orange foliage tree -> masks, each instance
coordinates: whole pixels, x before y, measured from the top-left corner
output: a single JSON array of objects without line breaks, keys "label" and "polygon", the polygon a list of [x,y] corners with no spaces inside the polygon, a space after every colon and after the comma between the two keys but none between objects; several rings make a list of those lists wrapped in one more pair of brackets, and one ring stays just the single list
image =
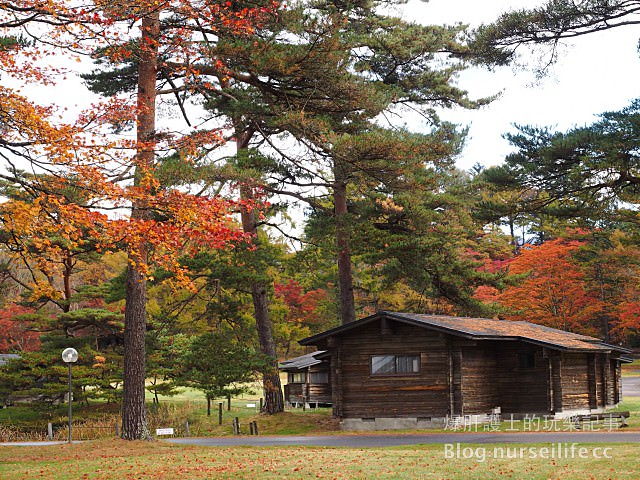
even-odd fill
[{"label": "orange foliage tree", "polygon": [[559,329],[592,334],[597,333],[591,322],[593,314],[599,307],[599,300],[589,293],[589,287],[582,269],[571,257],[585,242],[558,238],[537,246],[528,244],[522,248],[521,253],[510,262],[509,269],[511,274],[527,275],[524,279],[516,285],[508,287],[496,297],[496,301],[511,312],[505,317],[515,320],[525,320]]},{"label": "orange foliage tree", "polygon": [[[188,278],[178,259],[180,254],[201,248],[220,248],[243,236],[230,217],[237,205],[216,195],[196,195],[160,182],[156,174],[159,156],[174,152],[186,166],[204,152],[223,143],[219,130],[191,131],[184,135],[159,131],[156,127],[157,78],[168,66],[181,73],[182,84],[172,89],[173,94],[193,91],[202,79],[189,65],[207,50],[206,38],[222,28],[241,34],[250,34],[256,11],[248,9],[231,9],[231,3],[197,2],[182,0],[127,2],[92,2],[19,0],[0,4],[0,35],[4,40],[0,48],[0,73],[38,84],[52,84],[59,73],[46,60],[64,49],[66,53],[89,54],[101,48],[111,59],[135,56],[137,67],[137,94],[134,100],[118,97],[88,106],[76,121],[61,121],[63,110],[50,106],[37,106],[15,90],[5,86],[0,87],[0,152],[5,163],[1,178],[27,191],[31,197],[22,215],[8,214],[3,221],[18,238],[41,238],[40,251],[59,248],[48,240],[39,220],[54,226],[61,243],[76,248],[92,241],[98,250],[125,249],[129,256],[125,321],[125,381],[123,399],[123,438],[133,439],[148,437],[144,403],[144,339],[146,327],[146,280],[153,274],[150,265],[155,263],[172,272],[178,281],[188,284]],[[44,183],[41,175],[25,175],[19,168],[26,165],[34,172],[51,174]],[[135,138],[125,135],[129,125],[136,128]],[[26,248],[20,253],[38,255],[38,249],[31,252]]]}]

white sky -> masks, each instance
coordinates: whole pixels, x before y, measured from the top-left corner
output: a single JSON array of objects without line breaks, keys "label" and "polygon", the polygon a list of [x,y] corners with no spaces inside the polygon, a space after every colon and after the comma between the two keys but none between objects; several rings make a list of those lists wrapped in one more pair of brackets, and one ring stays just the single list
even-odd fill
[{"label": "white sky", "polygon": [[[476,111],[445,111],[440,115],[445,119],[469,127],[466,147],[458,163],[460,168],[467,169],[477,162],[486,165],[499,164],[513,148],[501,137],[505,132],[514,131],[512,124],[548,126],[563,130],[592,123],[600,112],[618,110],[629,104],[630,100],[640,95],[637,86],[640,75],[640,57],[637,51],[640,28],[629,26],[586,35],[568,42],[559,60],[547,77],[535,84],[532,71],[516,72],[509,67],[491,72],[479,69],[465,71],[460,78],[459,85],[468,90],[472,99],[502,92],[501,97],[488,106]],[[428,1],[408,0],[406,4],[394,8],[394,12],[407,20],[428,24],[454,24],[459,22],[473,25],[494,20],[500,13],[515,8],[524,8],[542,4],[542,0],[432,0]],[[54,101],[58,104],[67,106],[73,113],[81,105],[86,105],[91,97],[75,75],[71,74],[54,88],[27,88],[29,95],[44,103]],[[165,118],[162,123],[174,121],[182,125],[182,120],[174,115],[172,120]],[[82,65],[66,61],[76,69]],[[531,68],[536,65],[532,59]]]},{"label": "white sky", "polygon": [[[632,99],[639,97],[638,84],[640,77],[640,57],[637,50],[640,28],[629,26],[591,34],[570,41],[548,77],[533,86],[534,77],[531,72],[514,72],[510,67],[494,72],[477,70],[465,72],[460,79],[459,85],[467,89],[473,98],[502,92],[501,98],[482,110],[442,113],[443,118],[470,127],[467,145],[458,163],[460,168],[467,169],[477,162],[486,165],[499,164],[513,148],[501,137],[505,132],[514,131],[512,124],[547,126],[563,131],[572,127],[591,124],[599,113],[618,110],[628,105]],[[525,8],[544,3],[536,0],[521,0],[517,2],[505,0],[432,0],[428,2],[410,0],[402,9],[404,19],[431,24],[453,24],[459,22],[475,25],[490,22],[502,12],[515,8]]]}]

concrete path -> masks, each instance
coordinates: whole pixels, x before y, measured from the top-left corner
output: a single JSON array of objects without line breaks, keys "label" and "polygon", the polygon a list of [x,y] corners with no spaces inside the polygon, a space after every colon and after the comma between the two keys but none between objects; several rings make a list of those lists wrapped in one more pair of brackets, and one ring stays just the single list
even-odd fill
[{"label": "concrete path", "polygon": [[624,401],[625,397],[640,397],[640,376],[623,376],[621,384],[622,384],[622,396]]},{"label": "concrete path", "polygon": [[640,442],[640,432],[614,432],[539,432],[516,433],[445,433],[396,435],[382,434],[372,435],[352,434],[317,436],[260,436],[205,438],[174,438],[164,440],[173,443],[206,446],[230,447],[235,446],[306,446],[329,447],[382,447],[425,444],[466,443],[490,444],[497,443],[605,443],[631,443]]},{"label": "concrete path", "polygon": [[[44,446],[64,444],[69,442],[63,441],[34,441],[30,442],[4,442],[0,443],[0,446]],[[75,441],[72,443],[80,443]]]}]

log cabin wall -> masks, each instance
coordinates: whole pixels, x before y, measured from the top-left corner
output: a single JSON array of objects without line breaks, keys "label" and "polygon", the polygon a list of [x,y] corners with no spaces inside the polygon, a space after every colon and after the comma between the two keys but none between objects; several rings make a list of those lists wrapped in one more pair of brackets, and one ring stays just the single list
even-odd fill
[{"label": "log cabin wall", "polygon": [[489,413],[492,409],[500,404],[499,378],[496,354],[493,345],[487,345],[483,342],[476,342],[457,340],[453,343],[461,354],[462,363],[461,376],[461,396],[463,405],[462,413],[466,415],[483,414]]},{"label": "log cabin wall", "polygon": [[[446,336],[426,329],[417,328],[396,322],[373,322],[352,332],[347,332],[339,338],[339,374],[340,382],[334,382],[334,388],[340,388],[339,392],[334,392],[334,401],[340,402],[335,409],[343,418],[412,417],[443,417],[447,415],[449,406],[449,359]],[[420,371],[414,374],[390,375],[375,375],[371,373],[371,359],[372,355],[420,355]]]},{"label": "log cabin wall", "polygon": [[[380,318],[334,336],[326,337],[315,345],[331,352],[331,380],[334,415],[340,418],[420,418],[489,413],[496,406],[501,407],[502,414],[545,414],[600,408],[619,402],[619,362],[602,353],[564,352],[523,341],[503,340],[472,340],[410,325],[390,319]],[[372,355],[419,355],[420,369],[415,373],[393,374],[371,374]]]},{"label": "log cabin wall", "polygon": [[580,410],[589,409],[590,405],[589,391],[591,390],[589,384],[589,365],[588,354],[584,353],[562,353],[561,373],[562,389],[562,411],[573,410]]},{"label": "log cabin wall", "polygon": [[495,407],[499,406],[503,414],[549,413],[551,409],[549,360],[545,357],[543,348],[524,342],[501,342],[487,341],[474,343],[458,340],[454,342],[462,354],[462,393],[464,414],[487,414]]},{"label": "log cabin wall", "polygon": [[560,352],[554,351],[548,351],[547,355],[550,373],[550,379],[551,383],[549,388],[550,392],[550,411],[555,412],[562,412],[563,405],[562,401],[563,397],[562,378],[561,374],[562,372],[562,356]]},{"label": "log cabin wall", "polygon": [[306,395],[310,403],[319,403],[326,404],[331,403],[332,399],[331,390],[331,375],[329,365],[325,363],[309,367],[309,373],[308,382],[306,386]]},{"label": "log cabin wall", "polygon": [[621,397],[620,388],[620,375],[621,369],[620,364],[616,359],[611,359],[609,355],[602,355],[603,363],[605,366],[605,379],[607,380],[606,387],[606,398],[607,406],[613,406],[620,402]]},{"label": "log cabin wall", "polygon": [[598,408],[602,408],[614,406],[620,401],[619,383],[620,381],[620,365],[619,361],[611,359],[609,354],[600,353],[595,355],[596,371],[596,380],[597,402]]},{"label": "log cabin wall", "polygon": [[[330,369],[328,363],[321,363],[323,364],[314,365],[302,371],[288,371],[289,376],[288,383],[284,386],[285,400],[291,404],[300,404],[304,402],[312,404],[328,404],[332,402]],[[292,382],[292,373],[304,373],[305,382]],[[318,382],[321,376],[322,382]]]},{"label": "log cabin wall", "polygon": [[613,374],[613,378],[614,388],[613,397],[610,404],[612,406],[616,405],[622,401],[622,397],[621,378],[622,373],[621,362],[618,360],[610,360],[610,363]]}]

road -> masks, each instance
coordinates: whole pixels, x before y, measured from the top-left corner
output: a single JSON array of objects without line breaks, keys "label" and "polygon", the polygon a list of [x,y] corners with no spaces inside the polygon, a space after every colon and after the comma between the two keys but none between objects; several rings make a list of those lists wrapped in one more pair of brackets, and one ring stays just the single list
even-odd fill
[{"label": "road", "polygon": [[622,393],[623,399],[628,396],[629,397],[640,397],[640,376],[622,376]]},{"label": "road", "polygon": [[237,446],[304,446],[327,447],[353,447],[357,448],[394,446],[426,444],[465,443],[492,444],[497,443],[522,443],[526,444],[539,443],[627,443],[640,442],[640,432],[615,432],[550,432],[502,433],[444,433],[422,434],[356,434],[313,436],[257,436],[206,438],[175,438],[164,440],[173,443],[206,446],[230,447]]}]

